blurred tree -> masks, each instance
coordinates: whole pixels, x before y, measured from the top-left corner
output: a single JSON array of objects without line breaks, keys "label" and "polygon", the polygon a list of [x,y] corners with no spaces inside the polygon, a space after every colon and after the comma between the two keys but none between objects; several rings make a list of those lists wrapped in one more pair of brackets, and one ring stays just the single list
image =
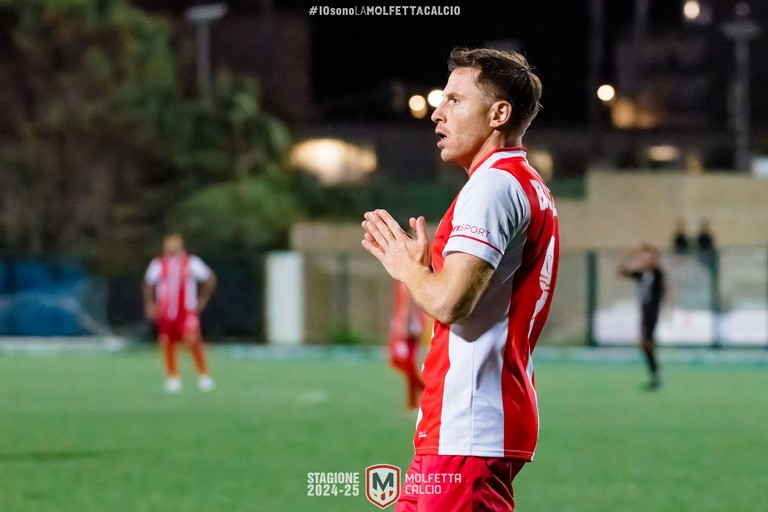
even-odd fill
[{"label": "blurred tree", "polygon": [[[257,100],[259,91],[252,80],[221,73],[217,75],[213,85],[211,98],[182,104],[164,121],[161,153],[171,155],[173,166],[186,172],[178,198],[166,216],[166,227],[185,233],[191,246],[208,253],[271,248],[283,244],[290,224],[307,212],[311,201],[299,199],[305,191],[312,192],[310,188],[303,186],[304,181],[286,172],[286,157],[292,143],[288,130],[281,121],[262,110]],[[177,182],[172,190],[179,190]]]},{"label": "blurred tree", "polygon": [[0,143],[4,186],[2,198],[4,245],[33,251],[73,249],[85,239],[96,239],[109,228],[112,202],[136,189],[142,152],[152,147],[152,119],[165,105],[164,99],[178,95],[177,71],[171,49],[170,32],[161,20],[147,17],[119,1],[102,0],[93,2],[52,1],[4,2],[1,16],[12,20],[9,40],[5,41],[1,67],[6,86],[2,93],[5,135]]},{"label": "blurred tree", "polygon": [[287,129],[281,121],[262,110],[258,102],[259,93],[255,81],[222,72],[216,76],[213,86],[212,97],[201,101],[181,103],[165,117],[162,127],[164,134],[162,152],[172,156],[174,165],[205,181],[214,180],[245,179],[261,173],[277,164],[282,165],[292,142]]},{"label": "blurred tree", "polygon": [[288,229],[304,210],[296,194],[286,182],[280,183],[270,176],[263,176],[208,186],[184,199],[173,211],[170,220],[172,226],[185,234],[191,245],[208,254],[276,246],[282,244]]},{"label": "blurred tree", "polygon": [[[123,0],[0,0],[0,98],[0,247],[26,250],[93,253],[100,247],[99,256],[118,259],[136,256],[125,245],[144,248],[152,228],[166,215],[170,223],[193,230],[201,241],[210,236],[220,243],[253,248],[277,241],[285,225],[274,221],[273,212],[280,211],[280,220],[293,218],[301,205],[285,188],[270,194],[269,187],[279,183],[291,139],[284,124],[260,109],[255,81],[223,73],[216,77],[211,97],[203,101],[188,96],[184,77],[190,60],[165,19],[143,13]],[[229,221],[219,213],[228,212],[261,224],[260,236],[250,236],[247,231],[222,229]],[[237,238],[221,238],[225,232],[238,233]]]}]

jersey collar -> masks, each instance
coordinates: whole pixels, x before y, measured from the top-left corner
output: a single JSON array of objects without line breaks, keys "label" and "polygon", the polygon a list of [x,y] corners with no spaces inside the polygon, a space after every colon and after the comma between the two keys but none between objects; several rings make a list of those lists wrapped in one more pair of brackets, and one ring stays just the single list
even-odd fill
[{"label": "jersey collar", "polygon": [[468,174],[470,178],[476,170],[494,157],[493,160],[497,160],[503,157],[497,154],[503,152],[512,153],[506,157],[520,157],[525,158],[526,154],[526,149],[523,147],[504,147],[495,149],[486,154],[480,161],[471,168]]}]

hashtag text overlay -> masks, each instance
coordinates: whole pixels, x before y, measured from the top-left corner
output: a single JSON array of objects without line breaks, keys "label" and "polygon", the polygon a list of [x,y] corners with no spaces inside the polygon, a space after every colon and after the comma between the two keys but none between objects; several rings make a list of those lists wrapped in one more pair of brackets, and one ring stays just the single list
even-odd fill
[{"label": "hashtag text overlay", "polygon": [[324,5],[316,5],[309,8],[309,15],[330,16],[457,16],[461,14],[461,9],[459,5],[449,6],[419,6],[397,5],[381,5],[371,6],[371,5],[348,7],[336,7]]}]

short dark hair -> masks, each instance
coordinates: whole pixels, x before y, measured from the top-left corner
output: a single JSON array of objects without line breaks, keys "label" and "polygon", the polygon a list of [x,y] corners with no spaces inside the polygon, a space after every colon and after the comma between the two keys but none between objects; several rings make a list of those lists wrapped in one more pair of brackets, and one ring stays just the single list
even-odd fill
[{"label": "short dark hair", "polygon": [[511,128],[524,132],[538,113],[541,107],[539,101],[541,97],[542,89],[541,81],[534,72],[524,56],[516,52],[499,50],[487,48],[477,48],[473,49],[457,47],[452,50],[448,62],[449,73],[458,68],[474,68],[480,71],[477,77],[478,84],[491,98],[508,101],[512,106],[512,121]]}]

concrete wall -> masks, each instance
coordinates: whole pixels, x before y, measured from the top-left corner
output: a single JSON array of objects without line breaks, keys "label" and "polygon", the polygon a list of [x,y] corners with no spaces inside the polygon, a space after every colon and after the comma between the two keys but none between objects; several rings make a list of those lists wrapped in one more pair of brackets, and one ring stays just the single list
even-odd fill
[{"label": "concrete wall", "polygon": [[305,322],[304,329],[306,340],[311,343],[321,343],[330,340],[341,325],[347,324],[353,333],[367,342],[383,343],[387,336],[394,294],[393,282],[375,258],[367,253],[361,246],[362,231],[359,225],[349,224],[301,224],[294,227],[291,234],[291,248],[305,255],[304,278],[306,292],[304,298]]},{"label": "concrete wall", "polygon": [[633,246],[642,241],[668,248],[678,217],[686,220],[689,235],[695,235],[702,219],[708,220],[717,244],[721,246],[754,246],[768,244],[768,180],[746,175],[720,174],[691,175],[687,174],[647,172],[625,173],[591,172],[587,178],[587,194],[584,200],[556,200],[561,222],[562,245],[564,249],[616,248]]},{"label": "concrete wall", "polygon": [[[628,173],[593,172],[588,177],[586,198],[579,200],[555,199],[561,223],[562,252],[558,291],[546,335],[549,340],[573,340],[582,335],[585,325],[586,268],[584,250],[633,247],[642,242],[652,243],[662,248],[669,248],[677,218],[687,219],[689,235],[695,235],[701,218],[709,221],[717,244],[722,247],[768,246],[768,180],[747,176],[718,174],[696,175],[650,172]],[[352,330],[372,342],[384,342],[388,332],[393,294],[392,281],[378,262],[361,247],[362,230],[358,224],[305,223],[294,226],[291,235],[291,248],[305,255],[306,322],[305,331],[308,340],[322,342],[339,322],[348,321]]]},{"label": "concrete wall", "polygon": [[[687,221],[689,235],[695,235],[701,220],[708,219],[717,243],[722,246],[752,246],[768,244],[768,179],[746,175],[718,174],[695,175],[675,173],[643,172],[591,172],[587,177],[586,197],[582,199],[556,199],[561,225],[562,246],[563,250],[578,249],[630,247],[644,241],[663,247],[669,246],[678,217]],[[360,251],[361,230],[358,224],[341,225],[312,223],[295,225],[291,238],[292,249],[300,251]],[[440,219],[427,219],[435,223]]]}]

